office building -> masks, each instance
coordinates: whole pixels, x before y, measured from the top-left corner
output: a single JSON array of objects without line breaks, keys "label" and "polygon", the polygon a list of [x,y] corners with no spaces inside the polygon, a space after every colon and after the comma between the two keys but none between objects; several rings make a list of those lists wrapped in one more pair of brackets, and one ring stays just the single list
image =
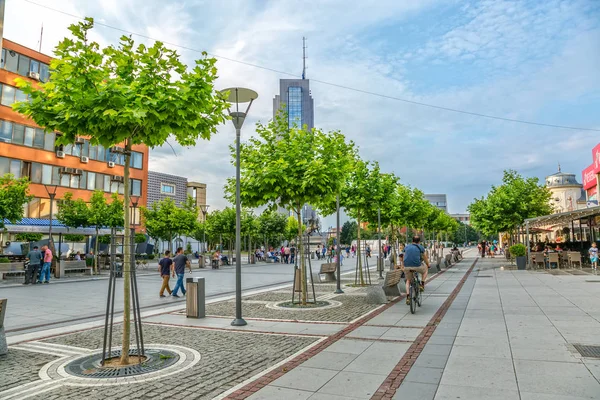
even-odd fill
[{"label": "office building", "polygon": [[430,203],[438,208],[443,211],[446,212],[448,211],[447,204],[447,198],[446,194],[425,194],[424,196],[426,200],[430,202]]},{"label": "office building", "polygon": [[[197,182],[188,182],[186,177],[174,175],[153,171],[148,171],[148,206],[167,198],[172,198],[178,207],[185,202],[188,196],[191,196],[199,210],[201,210],[201,206],[206,204],[206,184]],[[199,221],[203,221],[203,214],[199,212]]]},{"label": "office building", "polygon": [[187,192],[188,196],[191,196],[195,204],[199,211],[198,220],[202,222],[205,220],[204,215],[201,210],[202,210],[202,206],[207,206],[206,199],[206,195],[207,195],[206,191],[207,185],[203,183],[197,182],[192,181],[187,183]]},{"label": "office building", "polygon": [[[72,192],[75,199],[90,200],[93,190],[100,190],[106,193],[107,198],[113,193],[123,194],[124,159],[123,148],[118,146],[106,148],[100,145],[92,145],[86,136],[79,137],[74,143],[64,146],[55,146],[55,139],[61,132],[45,132],[31,120],[12,110],[11,105],[16,102],[27,100],[26,94],[16,88],[15,79],[20,78],[33,81],[45,82],[50,78],[49,69],[50,57],[4,38],[1,54],[0,71],[0,175],[10,173],[17,177],[28,177],[30,181],[30,194],[35,197],[24,207],[24,217],[29,218],[46,220],[45,226],[41,221],[28,221],[35,225],[34,232],[47,231],[50,211],[50,201],[45,185],[57,185],[56,200],[60,199],[68,192]],[[141,145],[133,145],[130,164],[131,178],[131,194],[138,197],[138,205],[146,205],[146,200],[148,165],[148,147]],[[54,214],[57,210],[57,201],[53,203]]]},{"label": "office building", "polygon": [[291,127],[293,126],[302,127],[306,125],[308,129],[314,128],[314,102],[311,95],[310,88],[310,84],[308,79],[280,79],[280,93],[276,95],[273,101],[273,116],[275,117],[280,110],[285,110],[288,115],[288,126]]}]

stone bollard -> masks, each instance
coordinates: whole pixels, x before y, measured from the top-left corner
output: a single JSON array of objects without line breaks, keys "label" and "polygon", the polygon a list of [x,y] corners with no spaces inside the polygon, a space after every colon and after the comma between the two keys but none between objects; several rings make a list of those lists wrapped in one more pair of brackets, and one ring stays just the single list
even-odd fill
[{"label": "stone bollard", "polygon": [[4,319],[7,302],[7,299],[0,299],[0,355],[3,355],[7,354],[8,350],[4,326]]},{"label": "stone bollard", "polygon": [[366,302],[369,304],[385,304],[388,302],[385,294],[381,286],[375,285],[367,287]]}]

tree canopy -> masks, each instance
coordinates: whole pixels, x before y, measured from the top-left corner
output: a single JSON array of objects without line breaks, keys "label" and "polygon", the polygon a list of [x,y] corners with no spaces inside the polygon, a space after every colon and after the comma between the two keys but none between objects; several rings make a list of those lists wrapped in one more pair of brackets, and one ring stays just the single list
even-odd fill
[{"label": "tree canopy", "polygon": [[179,208],[171,198],[166,198],[152,204],[150,208],[140,207],[143,222],[150,237],[160,240],[168,241],[170,250],[171,250],[173,238],[180,235],[192,235],[197,227],[198,210],[193,199],[189,195],[187,199]]},{"label": "tree canopy", "polygon": [[24,205],[34,197],[29,195],[29,180],[26,178],[15,179],[12,174],[5,174],[0,179],[0,228],[4,228],[4,221],[5,219],[12,223],[15,223],[23,218]]},{"label": "tree canopy", "polygon": [[524,178],[514,170],[508,170],[504,172],[501,186],[493,186],[487,196],[475,200],[468,207],[471,217],[471,222],[474,227],[486,235],[492,235],[502,232],[511,232],[519,225],[523,224],[525,219],[549,214],[553,211],[550,202],[551,193],[547,188],[540,184],[537,177]]}]

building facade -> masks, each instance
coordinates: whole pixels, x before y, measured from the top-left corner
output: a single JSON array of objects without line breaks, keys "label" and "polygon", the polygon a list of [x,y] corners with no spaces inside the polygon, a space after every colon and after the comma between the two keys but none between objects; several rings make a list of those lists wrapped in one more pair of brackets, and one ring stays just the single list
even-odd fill
[{"label": "building facade", "polygon": [[583,190],[585,190],[586,202],[586,206],[595,206],[599,205],[599,200],[598,189],[600,186],[600,142],[592,150],[592,164],[582,171]]},{"label": "building facade", "polygon": [[310,129],[314,128],[314,102],[310,90],[310,84],[308,79],[280,79],[280,94],[276,95],[273,101],[273,116],[275,117],[280,110],[285,110],[288,115],[288,127],[296,126],[300,128],[306,125]]},{"label": "building facade", "polygon": [[157,202],[167,198],[173,199],[178,206],[181,205],[186,201],[188,193],[188,183],[187,178],[179,176],[153,171],[148,171],[148,207]]},{"label": "building facade", "polygon": [[[55,145],[55,141],[60,132],[45,132],[31,120],[12,110],[11,105],[16,102],[27,100],[26,94],[16,88],[15,79],[20,78],[37,82],[45,82],[50,78],[49,69],[50,57],[4,38],[0,66],[0,175],[10,173],[17,177],[27,177],[30,181],[30,194],[35,197],[24,208],[24,218],[48,219],[50,212],[50,199],[45,185],[57,185],[56,199],[60,200],[66,192],[72,192],[75,199],[90,200],[93,190],[100,190],[106,193],[107,198],[113,193],[124,194],[124,156],[122,147],[105,148],[100,145],[93,145],[87,137],[83,136],[77,139],[75,143],[64,146]],[[148,147],[141,145],[133,145],[130,163],[131,179],[131,195],[138,197],[138,205],[146,205],[148,162]],[[56,201],[53,212],[56,213]]]},{"label": "building facade", "polygon": [[196,206],[200,212],[199,211],[198,220],[204,223],[205,219],[205,215],[202,211],[203,207],[207,211],[206,195],[207,195],[206,191],[207,185],[203,183],[197,182],[187,182],[187,195],[192,197]]},{"label": "building facade", "polygon": [[448,210],[447,203],[447,198],[446,194],[426,194],[425,193],[424,198],[439,209],[445,212],[449,211]]},{"label": "building facade", "polygon": [[576,181],[575,174],[565,173],[562,172],[559,165],[558,172],[545,178],[546,186],[552,193],[550,203],[555,213],[565,212],[585,208],[586,204],[585,192],[583,189],[583,185]]},{"label": "building facade", "polygon": [[453,214],[448,214],[457,221],[464,224],[469,225],[470,225],[470,214],[468,213],[460,214],[462,213],[457,213]]}]

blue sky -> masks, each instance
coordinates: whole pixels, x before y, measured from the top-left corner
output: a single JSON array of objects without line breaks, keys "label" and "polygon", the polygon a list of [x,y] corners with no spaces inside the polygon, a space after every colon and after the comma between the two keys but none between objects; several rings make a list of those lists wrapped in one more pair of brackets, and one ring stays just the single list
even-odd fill
[{"label": "blue sky", "polygon": [[[334,0],[293,2],[289,1],[212,1],[104,0],[98,3],[79,0],[35,1],[73,14],[91,16],[107,24],[199,50],[301,75],[302,36],[308,37],[308,64],[307,77],[406,99],[487,114],[553,124],[600,128],[600,2],[595,0],[500,1],[412,1],[388,0],[351,2]],[[600,141],[598,132],[556,129],[492,120],[412,105],[311,82],[317,126],[328,130],[339,129],[359,145],[362,158],[379,161],[384,170],[395,172],[404,182],[430,193],[447,193],[450,212],[462,212],[474,197],[480,197],[501,179],[503,169],[513,168],[525,175],[541,177],[556,172],[557,163],[580,178],[581,170],[591,163],[591,148]],[[175,147],[176,157],[170,147],[152,150],[151,169],[188,176],[192,180],[206,182],[209,186],[208,202],[215,207],[223,207],[222,186],[225,178],[234,174],[227,147],[233,138],[231,126],[225,126],[213,140],[188,148]],[[50,53],[74,19],[19,0],[7,0],[5,37],[37,49],[40,25],[44,24],[43,52]],[[253,88],[260,94],[242,135],[253,135],[253,123],[271,118],[272,99],[278,89],[278,80],[287,76],[221,59],[218,63],[221,87],[239,85]],[[121,33],[98,26],[94,38],[105,45],[115,43]],[[180,49],[180,53],[187,62],[199,57],[198,53]]]}]

